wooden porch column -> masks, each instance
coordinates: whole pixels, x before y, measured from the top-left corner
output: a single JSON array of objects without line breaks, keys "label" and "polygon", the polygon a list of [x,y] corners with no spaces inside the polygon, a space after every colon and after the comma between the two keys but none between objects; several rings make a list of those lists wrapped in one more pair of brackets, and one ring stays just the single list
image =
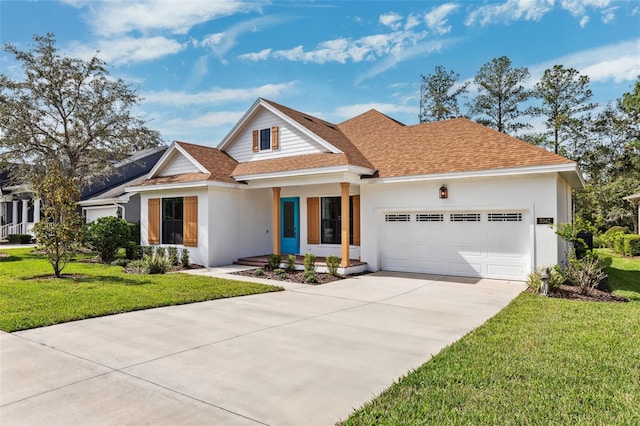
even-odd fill
[{"label": "wooden porch column", "polygon": [[280,227],[281,216],[280,209],[280,197],[281,187],[272,187],[273,194],[272,211],[273,224],[272,222],[273,234],[273,254],[281,254],[280,240],[280,236],[281,232]]},{"label": "wooden porch column", "polygon": [[349,213],[350,215],[349,206],[349,190],[350,184],[344,181],[341,185],[341,251],[342,257],[340,265],[342,267],[346,267],[350,266],[349,257]]}]

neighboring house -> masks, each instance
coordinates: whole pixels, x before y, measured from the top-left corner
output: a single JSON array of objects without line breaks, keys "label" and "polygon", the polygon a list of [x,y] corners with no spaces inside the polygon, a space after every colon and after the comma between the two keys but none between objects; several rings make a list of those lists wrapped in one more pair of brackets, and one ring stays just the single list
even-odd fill
[{"label": "neighboring house", "polygon": [[636,230],[640,235],[640,193],[636,193],[629,196],[623,198],[623,199],[633,203],[637,203],[638,215],[638,221]]},{"label": "neighboring house", "polygon": [[[85,189],[82,193],[79,205],[85,218],[89,222],[105,216],[115,216],[123,218],[130,222],[138,222],[140,218],[140,195],[133,193],[125,193],[124,189],[125,185],[135,184],[142,181],[166,150],[166,145],[158,148],[148,149],[137,153],[123,161],[114,165],[115,169],[112,174],[97,181]],[[40,220],[41,214],[41,201],[34,197],[31,189],[23,185],[11,185],[7,170],[0,170],[0,241],[4,240],[8,234],[31,233],[34,224]]]},{"label": "neighboring house", "polygon": [[188,246],[192,261],[209,266],[228,264],[242,257],[276,253],[338,255],[344,268],[353,258],[366,262],[368,271],[384,270],[523,280],[534,268],[559,262],[569,249],[549,225],[572,221],[571,191],[584,185],[575,162],[463,118],[407,127],[374,109],[337,125],[264,99],[258,99],[216,148],[174,141],[143,182],[125,190],[140,193],[142,244]]}]

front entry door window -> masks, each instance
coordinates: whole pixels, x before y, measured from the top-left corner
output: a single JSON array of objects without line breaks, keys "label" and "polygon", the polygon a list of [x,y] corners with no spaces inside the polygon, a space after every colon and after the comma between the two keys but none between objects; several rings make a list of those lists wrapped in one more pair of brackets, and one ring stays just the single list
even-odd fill
[{"label": "front entry door window", "polygon": [[295,197],[296,198],[281,198],[281,251],[285,254],[298,254],[299,250],[299,198]]}]

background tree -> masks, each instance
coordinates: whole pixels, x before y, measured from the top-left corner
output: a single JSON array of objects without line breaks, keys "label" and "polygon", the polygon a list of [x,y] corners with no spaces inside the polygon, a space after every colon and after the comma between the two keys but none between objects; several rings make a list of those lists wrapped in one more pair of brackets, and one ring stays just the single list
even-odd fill
[{"label": "background tree", "polygon": [[419,119],[421,123],[443,120],[460,116],[458,104],[458,98],[468,91],[469,82],[456,86],[460,75],[452,71],[448,71],[442,66],[436,66],[434,73],[426,76],[422,75],[420,108]]},{"label": "background tree", "polygon": [[566,69],[561,65],[554,65],[552,69],[545,70],[543,77],[535,86],[535,96],[541,99],[542,106],[534,107],[530,110],[533,115],[546,117],[547,137],[552,139],[546,143],[553,148],[554,152],[572,156],[566,148],[562,150],[562,145],[569,141],[573,142],[573,146],[577,147],[577,139],[572,136],[582,130],[585,118],[584,113],[594,109],[597,104],[588,102],[592,96],[592,91],[588,88],[589,82],[588,76],[580,76],[578,71],[573,68]]},{"label": "background tree", "polygon": [[20,170],[21,184],[45,175],[44,165],[55,165],[61,174],[72,179],[79,189],[96,177],[109,173],[113,162],[120,160],[138,150],[158,145],[160,141],[159,134],[145,127],[142,120],[132,115],[131,110],[140,100],[135,91],[122,80],[109,77],[105,62],[95,57],[87,61],[60,55],[55,45],[56,39],[51,33],[45,36],[34,36],[34,45],[30,51],[22,51],[10,43],[3,46],[5,52],[12,54],[23,69],[24,80],[14,80],[4,74],[0,74],[0,145],[3,149],[0,153],[0,160],[11,164],[28,165]]},{"label": "background tree", "polygon": [[42,180],[31,182],[37,195],[43,201],[43,219],[34,225],[34,231],[37,239],[38,245],[53,268],[55,277],[60,279],[62,271],[73,256],[82,239],[83,219],[77,209],[76,201],[79,197],[77,186],[72,178],[61,173],[56,164],[49,166],[48,171]]},{"label": "background tree", "polygon": [[511,62],[507,56],[492,59],[482,66],[474,78],[474,82],[478,88],[478,95],[470,105],[470,113],[478,117],[476,121],[504,133],[513,133],[531,126],[517,120],[521,118],[523,114],[519,107],[532,96],[532,92],[522,85],[529,79],[529,72],[526,67],[518,68],[513,68]]}]

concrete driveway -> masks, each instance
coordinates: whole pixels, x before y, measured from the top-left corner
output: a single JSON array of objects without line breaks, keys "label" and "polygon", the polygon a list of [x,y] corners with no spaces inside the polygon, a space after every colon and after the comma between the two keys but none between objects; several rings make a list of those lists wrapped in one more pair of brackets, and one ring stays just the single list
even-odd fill
[{"label": "concrete driveway", "polygon": [[0,333],[0,425],[31,425],[115,424],[332,425],[388,387],[394,380],[429,360],[433,355],[497,313],[525,288],[524,283],[408,274],[375,273],[319,286],[290,286],[288,291],[147,310],[63,324],[11,334]]}]

